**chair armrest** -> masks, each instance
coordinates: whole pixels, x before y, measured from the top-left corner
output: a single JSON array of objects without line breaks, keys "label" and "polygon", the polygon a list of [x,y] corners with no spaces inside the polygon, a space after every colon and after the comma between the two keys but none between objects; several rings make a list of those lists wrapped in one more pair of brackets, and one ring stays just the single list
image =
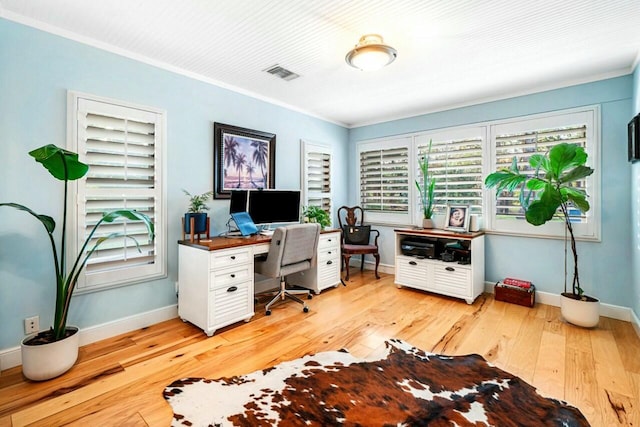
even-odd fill
[{"label": "chair armrest", "polygon": [[370,231],[372,234],[375,233],[374,244],[376,246],[378,246],[378,238],[380,234],[378,230],[376,229],[370,229]]}]

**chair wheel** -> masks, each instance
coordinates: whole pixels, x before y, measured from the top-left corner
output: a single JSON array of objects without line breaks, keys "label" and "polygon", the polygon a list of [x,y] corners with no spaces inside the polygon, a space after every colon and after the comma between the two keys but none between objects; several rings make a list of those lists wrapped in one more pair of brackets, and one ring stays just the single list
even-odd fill
[{"label": "chair wheel", "polygon": [[266,316],[270,316],[271,315],[271,311],[270,310],[266,310],[265,314]]},{"label": "chair wheel", "polygon": [[311,300],[313,297],[313,296],[310,292],[307,297],[307,299]]},{"label": "chair wheel", "polygon": [[303,307],[303,312],[307,313],[308,311],[309,313],[309,308],[306,306]]}]

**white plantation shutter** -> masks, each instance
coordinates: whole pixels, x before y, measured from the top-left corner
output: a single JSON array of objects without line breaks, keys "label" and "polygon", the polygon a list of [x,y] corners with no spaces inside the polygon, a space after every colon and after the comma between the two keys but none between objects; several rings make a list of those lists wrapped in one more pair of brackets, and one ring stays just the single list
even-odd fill
[{"label": "white plantation shutter", "polygon": [[303,145],[302,180],[304,187],[303,204],[309,206],[315,206],[320,207],[329,214],[330,218],[333,218],[332,191],[331,175],[332,159],[332,152],[331,147],[302,141]]},{"label": "white plantation shutter", "polygon": [[[446,208],[447,204],[466,205],[470,207],[470,213],[482,215],[483,201],[483,151],[485,136],[484,128],[471,128],[473,129],[451,130],[435,134],[426,134],[417,136],[415,140],[417,161],[428,153],[429,141],[432,141],[429,171],[435,178],[434,213],[444,213]],[[418,182],[423,183],[420,167],[416,167],[416,175]],[[418,197],[417,203],[419,211],[421,207]]]},{"label": "white plantation shutter", "polygon": [[409,222],[409,156],[411,137],[391,140],[379,141],[371,143],[362,143],[358,145],[359,165],[359,194],[360,206],[367,212],[368,222],[397,223]]},{"label": "white plantation shutter", "polygon": [[[551,116],[515,121],[492,126],[492,137],[494,170],[510,167],[514,157],[517,159],[518,170],[532,176],[535,172],[528,163],[532,154],[545,154],[554,146],[561,143],[575,144],[585,148],[589,156],[587,164],[597,170],[597,142],[598,134],[596,130],[595,109],[586,111],[556,114]],[[537,228],[527,224],[519,200],[520,191],[503,192],[495,198],[495,192],[492,191],[491,227],[496,231],[549,235],[561,235],[564,227],[560,218]],[[590,196],[588,200],[592,206],[591,210],[585,214],[576,209],[570,209],[574,231],[578,237],[593,238],[599,234],[596,228],[599,192],[596,177],[589,177],[578,182],[576,187],[586,191]]]},{"label": "white plantation shutter", "polygon": [[162,204],[162,153],[164,125],[164,116],[162,112],[121,105],[94,99],[75,97],[76,123],[75,147],[82,161],[89,165],[89,171],[85,179],[77,181],[77,226],[76,253],[104,212],[125,208],[134,209],[149,216],[155,225],[156,239],[152,242],[147,235],[145,224],[122,219],[110,224],[103,223],[93,236],[89,249],[98,238],[114,233],[124,233],[134,238],[139,246],[130,238],[114,238],[102,243],[89,260],[78,286],[78,290],[92,290],[159,277],[165,275],[165,228]]}]

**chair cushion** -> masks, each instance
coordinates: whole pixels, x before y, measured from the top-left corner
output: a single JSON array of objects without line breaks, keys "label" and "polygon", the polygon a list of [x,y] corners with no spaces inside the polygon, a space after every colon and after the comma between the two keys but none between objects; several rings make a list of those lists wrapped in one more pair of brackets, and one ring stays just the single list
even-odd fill
[{"label": "chair cushion", "polygon": [[378,251],[378,247],[374,245],[368,245],[370,244],[365,245],[344,244],[342,247],[342,253],[374,253]]},{"label": "chair cushion", "polygon": [[368,245],[370,238],[370,225],[364,225],[354,226],[346,225],[342,227],[344,239],[345,244],[360,245]]}]

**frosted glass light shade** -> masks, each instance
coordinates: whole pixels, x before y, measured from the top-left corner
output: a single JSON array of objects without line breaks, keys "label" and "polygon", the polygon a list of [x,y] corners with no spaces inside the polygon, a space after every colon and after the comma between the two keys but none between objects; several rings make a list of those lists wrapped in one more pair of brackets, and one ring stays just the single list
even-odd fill
[{"label": "frosted glass light shade", "polygon": [[397,56],[397,51],[393,48],[384,44],[381,36],[376,34],[369,34],[361,37],[358,44],[350,51],[346,55],[345,60],[349,65],[364,71],[370,71],[380,69],[394,61]]}]

